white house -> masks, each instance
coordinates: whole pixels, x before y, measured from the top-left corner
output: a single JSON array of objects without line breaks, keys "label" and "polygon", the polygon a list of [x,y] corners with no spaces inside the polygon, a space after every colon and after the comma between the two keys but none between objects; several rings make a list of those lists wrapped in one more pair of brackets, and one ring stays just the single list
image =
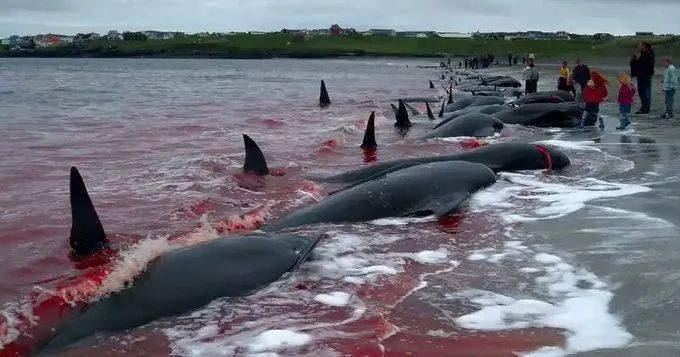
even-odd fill
[{"label": "white house", "polygon": [[452,32],[437,32],[436,35],[440,37],[449,38],[473,38],[472,34],[468,33]]}]

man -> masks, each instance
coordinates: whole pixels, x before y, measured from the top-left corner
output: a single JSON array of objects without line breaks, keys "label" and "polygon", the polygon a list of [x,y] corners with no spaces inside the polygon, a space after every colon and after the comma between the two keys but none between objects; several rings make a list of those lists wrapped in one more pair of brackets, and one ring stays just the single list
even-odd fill
[{"label": "man", "polygon": [[583,98],[583,92],[587,84],[590,79],[590,70],[587,65],[582,64],[582,59],[578,58],[575,60],[576,64],[572,72],[572,76],[573,82],[578,83],[578,92],[576,97],[579,102],[582,102]]},{"label": "man", "polygon": [[676,92],[679,85],[679,80],[678,71],[672,63],[671,57],[667,57],[662,60],[663,65],[666,70],[663,77],[662,89],[664,93],[665,97],[665,101],[666,109],[665,114],[661,116],[661,118],[668,119],[673,118],[674,101],[674,97]]},{"label": "man", "polygon": [[508,53],[508,62],[509,66],[513,66],[512,65],[513,54],[512,53]]},{"label": "man", "polygon": [[654,52],[651,46],[648,42],[643,41],[638,46],[640,53],[637,57],[633,57],[631,61],[631,76],[637,77],[638,91],[641,102],[641,109],[635,114],[647,114],[650,112],[651,104],[651,96],[652,76],[654,75],[655,57]]}]

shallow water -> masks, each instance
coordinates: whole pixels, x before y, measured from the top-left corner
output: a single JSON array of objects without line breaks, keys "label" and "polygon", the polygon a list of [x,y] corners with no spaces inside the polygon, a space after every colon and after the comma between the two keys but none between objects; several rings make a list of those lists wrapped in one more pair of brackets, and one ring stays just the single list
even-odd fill
[{"label": "shallow water", "polygon": [[[610,116],[606,130],[552,130],[512,127],[489,142],[518,141],[542,142],[562,147],[571,156],[573,165],[561,173],[529,172],[502,174],[500,182],[475,196],[461,213],[446,219],[387,219],[364,224],[315,226],[300,230],[300,234],[325,235],[312,260],[294,274],[247,297],[217,300],[197,311],[158,321],[132,331],[96,335],[60,353],[64,355],[117,354],[243,355],[272,352],[282,355],[402,354],[435,355],[558,355],[568,353],[620,355],[676,355],[680,352],[678,288],[678,193],[677,124],[644,117],[627,132],[614,132],[616,117]],[[169,248],[164,238],[189,244],[249,229],[322,197],[334,187],[323,187],[305,179],[313,174],[339,172],[372,161],[466,150],[461,140],[418,141],[417,137],[428,128],[426,117],[404,138],[393,131],[389,102],[398,97],[443,95],[443,89],[429,90],[426,81],[437,77],[427,60],[197,60],[21,59],[4,61],[0,67],[3,84],[0,90],[0,164],[0,301],[6,321],[17,314],[17,301],[37,288],[50,290],[56,280],[83,273],[68,257],[68,166],[78,165],[105,227],[122,256],[106,289],[114,290],[145,267],[146,263]],[[243,132],[256,140],[279,175],[256,180],[241,175]],[[377,116],[378,157],[365,157],[359,147],[365,121],[374,109]],[[317,107],[318,81],[325,78],[333,104],[325,109]],[[547,75],[541,86],[550,90],[556,77]],[[615,115],[616,105],[607,104],[604,113]],[[520,75],[517,71],[498,68],[490,71]]]}]

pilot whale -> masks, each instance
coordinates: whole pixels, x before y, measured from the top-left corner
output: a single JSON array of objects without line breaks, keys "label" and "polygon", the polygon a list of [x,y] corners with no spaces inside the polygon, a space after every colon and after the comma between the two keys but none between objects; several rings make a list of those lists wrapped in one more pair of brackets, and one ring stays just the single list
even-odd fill
[{"label": "pilot whale", "polygon": [[[145,272],[136,278],[132,284],[97,301],[77,308],[51,328],[52,335],[49,341],[40,344],[47,352],[52,352],[95,333],[119,331],[138,327],[161,318],[186,313],[206,305],[216,298],[241,296],[272,282],[293,271],[307,259],[319,240],[292,235],[269,234],[265,235],[232,236],[169,251],[150,263]],[[73,216],[70,245],[75,257],[91,256],[108,247],[109,243],[79,172],[74,166],[71,170],[71,197]]]},{"label": "pilot whale", "polygon": [[497,172],[506,171],[537,170],[546,168],[561,169],[571,164],[570,160],[564,153],[554,147],[524,143],[502,143],[484,146],[479,148],[454,154],[387,161],[368,166],[336,175],[311,177],[316,181],[330,183],[339,183],[352,185],[371,180],[391,172],[427,163],[449,161],[468,161],[483,164]]},{"label": "pilot whale", "polygon": [[448,121],[438,126],[429,132],[423,137],[424,139],[454,137],[476,137],[480,138],[492,136],[496,133],[502,131],[504,126],[503,122],[487,114],[479,113],[470,113],[461,116],[453,120]]},{"label": "pilot whale", "polygon": [[326,223],[360,222],[390,217],[421,216],[433,215],[444,216],[456,212],[460,206],[472,194],[494,183],[496,179],[494,172],[485,165],[462,161],[445,161],[418,165],[387,173],[374,179],[334,193],[318,203],[295,211],[263,228],[263,230],[269,232],[311,224]]}]

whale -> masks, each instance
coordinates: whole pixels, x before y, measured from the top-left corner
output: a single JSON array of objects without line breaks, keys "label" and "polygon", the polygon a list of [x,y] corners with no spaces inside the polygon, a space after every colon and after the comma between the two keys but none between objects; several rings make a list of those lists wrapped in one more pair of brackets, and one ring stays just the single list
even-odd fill
[{"label": "whale", "polygon": [[488,105],[499,104],[503,104],[505,99],[493,96],[485,97],[470,96],[456,100],[454,103],[449,104],[448,103],[444,109],[444,113],[453,112],[469,107]]},{"label": "whale", "polygon": [[505,87],[516,88],[522,86],[521,82],[510,76],[497,76],[493,77],[481,77],[481,84],[486,85],[500,87]]},{"label": "whale", "polygon": [[562,169],[570,165],[570,161],[566,154],[554,147],[527,143],[503,143],[488,145],[471,150],[449,155],[409,158],[383,162],[339,174],[311,177],[318,182],[353,185],[380,177],[387,173],[426,163],[449,161],[468,161],[483,164],[496,172],[531,170],[538,170],[548,168],[556,170]]},{"label": "whale", "polygon": [[480,138],[492,136],[496,133],[502,131],[504,125],[502,121],[490,115],[481,113],[468,113],[435,128],[426,134],[423,138],[425,139],[455,137],[473,137]]},{"label": "whale", "polygon": [[[582,116],[583,110],[575,103],[565,102],[563,103],[537,103],[527,104],[505,111],[499,112],[492,115],[496,118],[507,124],[516,124],[528,126],[547,127],[574,127],[578,126],[579,121]],[[595,120],[589,118],[585,124],[591,126],[595,124]]]},{"label": "whale", "polygon": [[496,179],[494,172],[485,165],[462,161],[445,161],[418,165],[387,173],[370,181],[364,182],[332,194],[318,203],[295,211],[263,228],[264,232],[274,232],[290,228],[323,223],[341,223],[362,222],[391,217],[407,217],[435,215],[439,217],[448,215],[457,211],[470,195],[494,183]]},{"label": "whale", "polygon": [[245,158],[243,168],[244,173],[255,174],[253,175],[264,176],[269,174],[269,169],[267,165],[265,157],[263,153],[257,144],[252,138],[245,134],[243,134],[243,137],[245,149]]},{"label": "whale", "polygon": [[363,139],[360,148],[367,150],[375,150],[377,147],[377,143],[375,137],[375,112],[373,111],[370,115],[367,123]]},{"label": "whale", "polygon": [[547,91],[539,92],[523,96],[514,101],[513,104],[520,106],[525,104],[544,103],[552,103],[573,102],[576,100],[571,92],[559,90],[554,91]]},{"label": "whale", "polygon": [[450,113],[434,126],[433,130],[463,115],[473,113],[494,114],[503,111],[511,109],[512,108],[506,105],[496,104],[491,105],[479,106],[467,107],[458,111]]},{"label": "whale", "polygon": [[319,103],[322,107],[330,105],[331,101],[328,93],[326,87],[324,80],[321,80],[320,88],[320,92]]},{"label": "whale", "polygon": [[[150,263],[145,271],[126,287],[99,300],[77,309],[61,320],[51,330],[53,335],[37,348],[47,351],[56,351],[95,333],[121,331],[141,326],[161,318],[183,314],[204,306],[217,298],[243,296],[294,271],[308,258],[320,239],[281,234],[261,234],[244,236],[231,236],[169,251]],[[82,228],[102,227],[77,168],[71,167],[71,201],[76,203],[73,225],[77,234],[85,232]],[[91,256],[106,248],[102,243],[102,237],[74,235],[73,228],[69,246],[78,257]]]},{"label": "whale", "polygon": [[399,105],[395,114],[395,120],[394,127],[401,130],[405,130],[411,127],[413,125],[409,119],[408,110],[407,112],[406,106],[403,100],[399,100]]}]

